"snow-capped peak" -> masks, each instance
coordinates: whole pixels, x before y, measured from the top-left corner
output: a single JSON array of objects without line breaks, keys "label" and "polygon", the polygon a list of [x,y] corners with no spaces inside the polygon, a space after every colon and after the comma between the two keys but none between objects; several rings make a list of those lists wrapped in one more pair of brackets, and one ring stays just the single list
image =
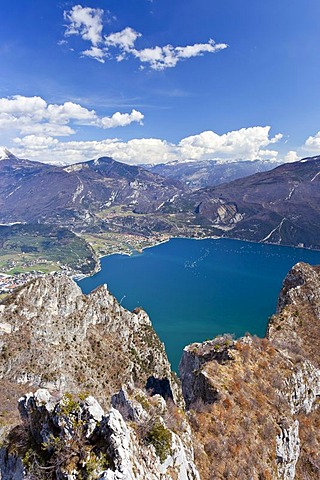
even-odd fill
[{"label": "snow-capped peak", "polygon": [[12,158],[16,158],[14,154],[12,154],[7,148],[3,148],[1,149],[0,150],[0,160],[4,160]]}]

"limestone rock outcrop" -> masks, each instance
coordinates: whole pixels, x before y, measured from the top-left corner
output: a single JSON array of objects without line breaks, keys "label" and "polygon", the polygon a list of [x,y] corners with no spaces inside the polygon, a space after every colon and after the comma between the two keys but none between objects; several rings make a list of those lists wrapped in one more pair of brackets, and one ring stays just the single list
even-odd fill
[{"label": "limestone rock outcrop", "polygon": [[123,308],[103,285],[87,296],[83,295],[76,283],[67,276],[59,275],[49,275],[37,279],[19,290],[0,305],[0,322],[7,328],[0,330],[0,379],[15,385],[25,385],[24,390],[29,387],[47,388],[61,392],[70,391],[74,392],[89,391],[105,406],[106,399],[121,388],[122,384],[137,385],[143,387],[149,382],[156,394],[165,383],[166,389],[164,394],[171,397],[178,403],[183,402],[179,387],[171,368],[163,346],[153,329],[148,315],[141,309],[130,312]]},{"label": "limestone rock outcrop", "polygon": [[[265,480],[315,480],[320,478],[320,269],[300,262],[288,273],[280,293],[277,312],[269,321],[266,338],[247,336],[236,340],[227,335],[185,347],[180,366],[181,385],[172,373],[163,346],[153,330],[148,316],[141,309],[130,312],[122,308],[105,287],[101,287],[86,298],[75,283],[63,276],[48,276],[22,288],[0,305],[0,382],[2,394],[0,412],[7,422],[0,425],[3,444],[0,454],[0,480],[27,480],[40,477],[43,471],[58,479],[73,480],[79,478],[110,480],[207,480],[242,479]],[[13,413],[14,398],[21,397],[19,409],[22,421]]]},{"label": "limestone rock outcrop", "polygon": [[203,480],[237,478],[292,480],[297,479],[318,479],[320,475],[319,401],[320,397],[320,269],[300,262],[288,273],[279,296],[277,312],[269,321],[266,339],[248,336],[237,340],[221,337],[200,344],[196,343],[185,347],[179,367],[183,391],[195,440],[200,447],[196,451],[196,463],[201,464],[201,476]]},{"label": "limestone rock outcrop", "polygon": [[[136,422],[127,423],[120,411],[112,407],[105,413],[97,401],[91,396],[77,400],[70,394],[64,394],[60,400],[55,399],[46,389],[39,389],[33,394],[27,394],[19,400],[19,408],[23,422],[22,430],[26,439],[24,446],[16,446],[16,454],[7,456],[2,462],[3,479],[12,478],[19,480],[34,478],[40,479],[51,478],[75,480],[80,478],[110,480],[201,480],[193,461],[193,452],[189,436],[179,435],[169,429],[166,423],[167,408],[165,400],[160,396],[148,397],[142,392],[131,392],[140,400],[135,400],[143,413]],[[7,453],[12,447],[15,436],[13,432],[8,444]],[[11,470],[15,477],[6,477],[6,472]]]}]

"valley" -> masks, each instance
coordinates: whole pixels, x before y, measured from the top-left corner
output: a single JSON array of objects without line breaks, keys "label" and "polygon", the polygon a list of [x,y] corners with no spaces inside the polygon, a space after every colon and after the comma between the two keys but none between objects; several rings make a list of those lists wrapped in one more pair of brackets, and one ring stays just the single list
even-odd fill
[{"label": "valley", "polygon": [[[197,189],[190,187],[190,181],[183,176],[172,178],[172,168],[155,168],[151,171],[141,167],[127,165],[106,157],[64,167],[59,167],[17,158],[8,151],[0,163],[0,221],[4,226],[0,228],[2,246],[0,258],[0,272],[8,274],[21,272],[63,270],[75,274],[88,274],[98,268],[98,258],[116,252],[129,254],[173,237],[207,238],[228,238],[316,249],[320,249],[320,218],[319,185],[320,157],[314,157],[279,166],[271,170],[257,173],[224,184]],[[239,176],[245,170],[234,167]]]}]

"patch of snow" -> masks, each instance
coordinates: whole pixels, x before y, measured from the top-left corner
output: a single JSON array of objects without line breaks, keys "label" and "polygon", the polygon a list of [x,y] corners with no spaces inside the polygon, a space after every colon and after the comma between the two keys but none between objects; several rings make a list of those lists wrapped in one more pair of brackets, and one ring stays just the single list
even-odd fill
[{"label": "patch of snow", "polygon": [[[84,186],[81,180],[78,177],[79,183],[79,184],[73,196],[72,201],[74,203],[79,195],[83,192],[84,188]],[[83,196],[80,201],[81,204],[81,202],[83,198]]]},{"label": "patch of snow", "polygon": [[320,172],[320,171],[311,179],[311,183],[312,182],[319,176]]},{"label": "patch of snow", "polygon": [[20,185],[17,187],[4,198],[8,198],[12,195],[18,190],[21,188],[21,185]]},{"label": "patch of snow", "polygon": [[267,236],[261,240],[259,241],[262,242],[267,241],[272,235],[272,234],[278,230],[279,230],[279,234],[280,232],[280,231],[285,220],[286,220],[285,216],[281,221]]},{"label": "patch of snow", "polygon": [[286,200],[290,200],[295,190],[295,186],[293,186],[290,191],[288,195],[285,199]]}]

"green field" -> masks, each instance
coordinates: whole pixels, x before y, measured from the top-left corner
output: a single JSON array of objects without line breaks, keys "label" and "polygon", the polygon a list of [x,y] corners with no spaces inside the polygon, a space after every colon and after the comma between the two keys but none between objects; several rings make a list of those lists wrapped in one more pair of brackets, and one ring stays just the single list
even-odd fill
[{"label": "green field", "polygon": [[56,270],[64,269],[68,269],[72,271],[86,274],[91,272],[95,268],[96,262],[94,254],[91,248],[84,240],[65,228],[60,228],[55,226],[38,224],[30,225],[17,224],[10,226],[0,226],[0,272],[11,274],[26,272],[35,270],[46,273]]}]

